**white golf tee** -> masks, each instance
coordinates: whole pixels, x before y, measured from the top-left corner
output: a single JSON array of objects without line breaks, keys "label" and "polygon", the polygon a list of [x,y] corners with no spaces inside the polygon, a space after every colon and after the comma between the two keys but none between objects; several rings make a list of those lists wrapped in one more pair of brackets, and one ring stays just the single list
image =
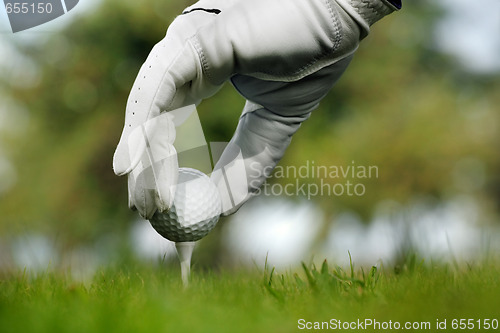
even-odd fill
[{"label": "white golf tee", "polygon": [[190,271],[191,259],[193,251],[195,246],[195,242],[176,242],[175,244],[178,256],[180,263],[182,280],[185,287],[187,287],[189,283]]}]

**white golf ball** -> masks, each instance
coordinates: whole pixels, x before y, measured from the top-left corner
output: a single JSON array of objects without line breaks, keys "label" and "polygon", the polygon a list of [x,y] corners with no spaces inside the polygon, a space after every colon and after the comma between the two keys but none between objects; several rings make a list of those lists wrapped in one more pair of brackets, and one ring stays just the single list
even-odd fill
[{"label": "white golf ball", "polygon": [[207,175],[197,170],[189,168],[180,168],[179,173],[178,182],[172,207],[168,211],[162,212],[156,212],[150,220],[151,226],[161,235],[169,240],[176,242],[190,242],[199,240],[208,234],[215,226],[219,219],[221,212],[221,200],[217,188]]}]

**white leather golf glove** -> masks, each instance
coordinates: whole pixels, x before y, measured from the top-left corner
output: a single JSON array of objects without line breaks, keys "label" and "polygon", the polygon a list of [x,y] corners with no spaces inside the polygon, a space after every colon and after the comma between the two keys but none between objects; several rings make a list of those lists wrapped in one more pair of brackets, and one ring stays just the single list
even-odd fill
[{"label": "white leather golf glove", "polygon": [[142,67],[132,88],[127,104],[124,130],[114,156],[113,167],[117,175],[129,175],[129,207],[138,209],[143,217],[150,218],[156,210],[165,211],[171,206],[178,172],[177,158],[173,143],[175,139],[174,120],[166,112],[191,104],[196,104],[215,93],[225,81],[231,78],[234,85],[248,101],[234,137],[219,161],[213,176],[223,196],[223,209],[226,214],[232,213],[262,184],[269,173],[283,155],[292,135],[344,71],[359,43],[369,33],[370,25],[397,9],[389,0],[202,0],[187,9],[171,24],[164,39],[155,46]]}]

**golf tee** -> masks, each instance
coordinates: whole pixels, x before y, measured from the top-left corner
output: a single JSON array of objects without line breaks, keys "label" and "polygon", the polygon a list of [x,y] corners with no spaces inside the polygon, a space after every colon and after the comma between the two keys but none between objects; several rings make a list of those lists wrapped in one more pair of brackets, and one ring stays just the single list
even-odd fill
[{"label": "golf tee", "polygon": [[189,283],[190,271],[191,259],[193,251],[195,246],[195,242],[177,242],[175,244],[177,252],[178,257],[180,262],[181,272],[182,281],[184,286],[187,287]]}]

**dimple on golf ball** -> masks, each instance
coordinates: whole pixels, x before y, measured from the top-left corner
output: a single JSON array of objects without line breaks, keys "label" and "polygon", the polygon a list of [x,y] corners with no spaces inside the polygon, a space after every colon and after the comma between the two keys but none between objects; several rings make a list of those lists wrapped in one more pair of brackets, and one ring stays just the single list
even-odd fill
[{"label": "dimple on golf ball", "polygon": [[221,201],[217,187],[206,174],[195,169],[187,168],[180,168],[179,173],[178,182],[175,193],[173,205],[168,211],[162,212],[157,211],[150,220],[151,226],[161,235],[171,241],[176,242],[189,242],[196,241],[204,237],[214,228],[218,221],[221,213]]}]

